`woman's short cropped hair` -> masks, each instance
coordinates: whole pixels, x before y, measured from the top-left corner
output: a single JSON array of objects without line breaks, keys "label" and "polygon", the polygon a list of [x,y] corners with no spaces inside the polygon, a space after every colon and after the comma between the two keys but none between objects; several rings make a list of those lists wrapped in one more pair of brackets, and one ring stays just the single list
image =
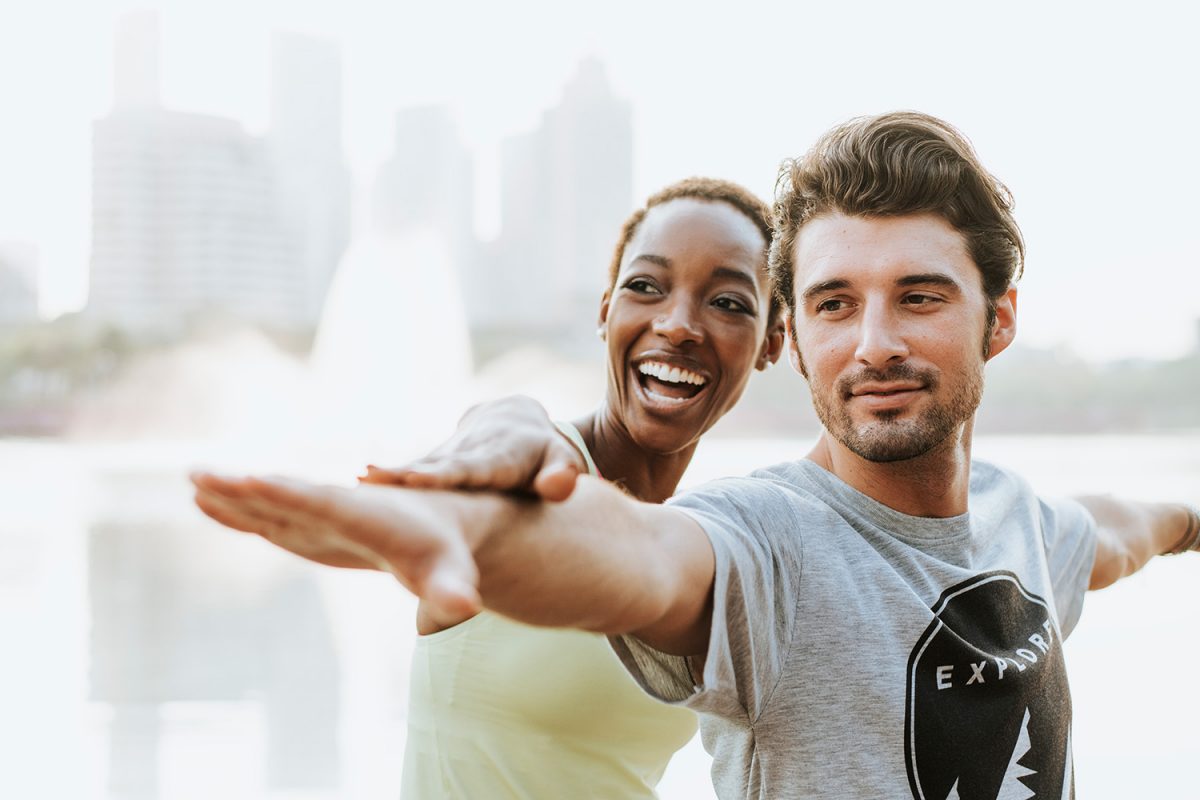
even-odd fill
[{"label": "woman's short cropped hair", "polygon": [[[609,270],[609,290],[615,285],[627,245],[632,239],[650,209],[678,199],[691,199],[728,204],[746,216],[762,232],[764,244],[764,268],[773,230],[771,208],[751,191],[736,183],[726,180],[702,177],[691,177],[669,185],[649,197],[643,207],[635,211],[624,223],[618,243],[614,250]],[[768,286],[771,300],[769,320],[774,320],[779,311],[779,293],[772,283]]]}]

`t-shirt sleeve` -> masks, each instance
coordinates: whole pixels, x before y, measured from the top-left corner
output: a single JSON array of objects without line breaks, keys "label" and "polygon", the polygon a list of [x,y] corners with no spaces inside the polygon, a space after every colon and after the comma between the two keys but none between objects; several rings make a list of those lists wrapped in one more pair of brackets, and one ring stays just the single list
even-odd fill
[{"label": "t-shirt sleeve", "polygon": [[1070,499],[1039,498],[1042,526],[1048,569],[1059,619],[1059,627],[1064,638],[1069,636],[1079,619],[1090,578],[1096,551],[1096,524],[1091,514],[1079,503]]},{"label": "t-shirt sleeve", "polygon": [[756,719],[780,676],[795,622],[796,591],[801,575],[802,541],[781,490],[767,481],[751,479],[725,479],[673,499],[672,506],[688,514],[699,523],[710,540],[715,556],[712,620],[708,648],[702,661],[663,654],[632,636],[611,637],[612,646],[632,675],[646,691],[659,699],[727,717]]}]

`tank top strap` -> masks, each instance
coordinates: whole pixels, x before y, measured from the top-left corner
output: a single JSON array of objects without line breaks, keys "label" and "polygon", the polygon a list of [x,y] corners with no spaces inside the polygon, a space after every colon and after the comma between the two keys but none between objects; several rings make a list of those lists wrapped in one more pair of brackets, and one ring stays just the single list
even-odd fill
[{"label": "tank top strap", "polygon": [[589,473],[594,476],[602,477],[599,472],[579,430],[572,423],[568,422],[556,421],[555,424],[559,431],[569,440],[573,443],[583,456]]}]

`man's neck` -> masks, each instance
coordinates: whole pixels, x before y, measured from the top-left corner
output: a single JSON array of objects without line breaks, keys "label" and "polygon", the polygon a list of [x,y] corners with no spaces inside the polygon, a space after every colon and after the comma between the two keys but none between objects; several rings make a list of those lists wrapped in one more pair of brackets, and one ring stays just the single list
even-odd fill
[{"label": "man's neck", "polygon": [[807,457],[858,491],[899,512],[913,516],[944,518],[966,513],[968,506],[972,421],[967,421],[960,430],[932,450],[915,458],[891,462],[872,462],[858,456],[832,437],[827,431],[823,431],[817,443]]}]

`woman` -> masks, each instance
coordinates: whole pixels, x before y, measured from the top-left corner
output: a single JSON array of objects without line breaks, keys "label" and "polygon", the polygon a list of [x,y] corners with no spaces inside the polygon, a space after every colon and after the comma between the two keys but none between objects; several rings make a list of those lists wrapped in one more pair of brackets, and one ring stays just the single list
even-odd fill
[{"label": "woman", "polygon": [[[608,343],[607,395],[598,410],[559,429],[577,448],[576,468],[617,482],[638,499],[660,503],[673,494],[701,436],[739,400],[753,367],[761,370],[778,358],[783,337],[765,271],[771,224],[767,208],[747,190],[724,181],[691,178],[660,191],[626,222],[610,267],[609,286],[601,301],[599,335]],[[694,713],[650,700],[633,682],[600,634],[530,627],[486,611],[458,625],[439,624],[422,606],[418,613],[419,636],[414,654],[402,796],[406,798],[463,797],[559,798],[564,797],[651,797],[671,755],[691,738],[696,728]],[[462,438],[415,469],[391,471],[369,469],[367,480],[418,485],[496,486],[497,473],[506,471],[510,487],[524,473],[519,464],[542,460],[535,410],[515,402],[489,411],[505,431],[524,418],[532,431],[525,444],[510,432],[501,455],[486,456],[466,473],[459,455],[474,448]],[[473,416],[477,438],[487,438],[487,410]]]},{"label": "woman", "polygon": [[[768,208],[744,188],[724,181],[691,178],[660,191],[626,222],[611,264],[608,289],[601,300],[598,332],[607,344],[608,381],[600,409],[554,432],[541,409],[530,401],[510,400],[468,415],[455,438],[423,463],[402,471],[369,469],[366,480],[421,486],[535,489],[546,498],[568,494],[575,472],[588,471],[614,482],[639,499],[658,503],[673,495],[701,436],[738,401],[753,369],[764,369],[779,357],[784,336],[765,267],[771,231]],[[406,798],[650,798],[672,754],[692,737],[697,724],[691,712],[657,703],[641,693],[600,634],[526,626],[485,611],[467,619],[436,617],[424,603],[419,609],[402,795]],[[203,510],[231,527],[263,533],[263,526],[224,508],[214,477],[200,477],[197,501]],[[379,567],[357,551],[325,550],[319,535],[291,550],[326,564]]]}]

